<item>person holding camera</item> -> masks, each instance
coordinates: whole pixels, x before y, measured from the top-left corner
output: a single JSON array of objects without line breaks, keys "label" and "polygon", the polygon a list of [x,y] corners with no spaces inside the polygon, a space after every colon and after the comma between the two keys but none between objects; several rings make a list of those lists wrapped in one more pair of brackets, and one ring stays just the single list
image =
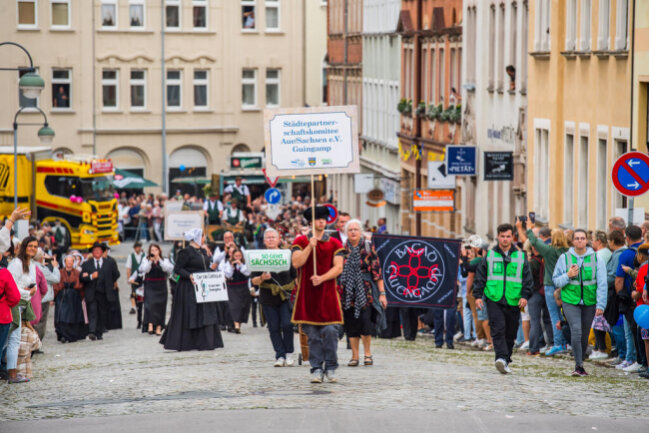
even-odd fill
[{"label": "person holding camera", "polygon": [[42,340],[45,334],[50,304],[50,302],[54,300],[54,292],[53,285],[59,283],[60,279],[60,274],[59,265],[56,256],[50,256],[45,254],[43,250],[39,248],[34,260],[37,268],[37,272],[41,272],[46,283],[47,289],[41,300],[41,312],[40,319],[36,322],[32,322],[33,325],[40,339]]},{"label": "person holding camera", "polygon": [[240,328],[241,323],[247,323],[250,312],[251,300],[251,296],[249,282],[250,272],[245,263],[242,252],[234,247],[231,247],[228,260],[222,262],[219,266],[219,270],[223,272],[227,280],[228,300],[231,317],[234,323],[234,333],[241,334]]},{"label": "person holding camera", "polygon": [[143,259],[138,271],[143,276],[144,285],[143,324],[147,325],[147,330],[142,325],[142,332],[147,332],[152,335],[155,327],[155,334],[160,336],[165,323],[167,299],[167,281],[168,277],[173,271],[173,266],[170,261],[162,256],[162,251],[159,245],[155,244],[150,244],[147,257]]}]

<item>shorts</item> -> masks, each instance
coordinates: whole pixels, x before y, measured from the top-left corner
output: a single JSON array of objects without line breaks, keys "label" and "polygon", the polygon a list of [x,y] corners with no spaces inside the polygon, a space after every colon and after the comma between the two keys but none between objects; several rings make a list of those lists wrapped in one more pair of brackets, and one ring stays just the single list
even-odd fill
[{"label": "shorts", "polygon": [[476,307],[477,315],[477,320],[481,321],[485,321],[489,320],[487,308],[486,299],[485,297],[482,298],[483,302],[483,308],[481,309],[477,309]]},{"label": "shorts", "polygon": [[531,319],[528,308],[528,305],[526,305],[523,312],[521,312],[521,320],[524,321],[530,321]]},{"label": "shorts", "polygon": [[649,330],[644,328],[640,328],[640,331],[642,340],[649,340]]},{"label": "shorts", "polygon": [[362,309],[358,318],[354,318],[354,307],[347,309],[349,310],[344,310],[344,329],[348,337],[355,338],[362,336],[372,335],[374,331],[374,325],[371,320],[372,306],[373,305],[369,304],[363,309]]}]

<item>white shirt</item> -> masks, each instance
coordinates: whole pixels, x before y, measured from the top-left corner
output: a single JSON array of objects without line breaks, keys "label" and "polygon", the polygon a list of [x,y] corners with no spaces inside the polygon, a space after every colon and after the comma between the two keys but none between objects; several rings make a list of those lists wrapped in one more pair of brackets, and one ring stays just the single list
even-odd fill
[{"label": "white shirt", "polygon": [[230,218],[236,218],[238,212],[239,217],[238,218],[239,222],[241,222],[245,221],[245,219],[242,211],[238,209],[233,209],[230,207],[225,210],[225,211],[223,215],[223,219],[227,220],[226,221]]},{"label": "white shirt", "polygon": [[212,207],[212,209],[215,205],[217,207],[218,211],[223,211],[224,207],[221,201],[220,200],[216,200],[215,202],[208,200],[206,200],[203,205],[203,211],[208,212],[210,204]]},{"label": "white shirt", "polygon": [[[221,251],[220,247],[216,247],[216,249],[213,254],[212,259],[212,263],[218,265],[222,262],[223,262],[226,256],[225,250]],[[242,246],[237,248],[244,254],[245,250],[246,249]]]},{"label": "white shirt", "polygon": [[[145,258],[144,258],[141,263],[138,269],[138,272],[136,272],[131,276],[131,280],[128,282],[134,282],[138,273],[142,275],[146,275],[152,268],[152,262]],[[170,274],[173,272],[174,266],[167,258],[163,258],[159,263],[162,269],[165,273]]]},{"label": "white shirt", "polygon": [[238,186],[235,184],[229,184],[224,190],[225,193],[232,194],[235,187],[238,191],[240,195],[245,196],[249,196],[250,192],[247,186],[248,185],[242,184]]},{"label": "white shirt", "polygon": [[138,265],[141,264],[146,254],[142,251],[139,255],[134,252],[130,253],[128,257],[125,265],[126,269],[132,269],[132,256],[135,256],[135,260]]},{"label": "white shirt", "polygon": [[226,278],[232,278],[235,268],[239,270],[244,276],[249,276],[251,272],[250,271],[245,264],[238,264],[233,267],[229,261],[223,261],[219,266],[219,270],[223,272]]},{"label": "white shirt", "polygon": [[22,262],[19,258],[15,258],[8,264],[7,270],[9,270],[13,277],[20,293],[21,299],[29,301],[31,298],[30,291],[27,287],[32,284],[36,284],[36,276],[35,265],[33,261],[30,261],[29,270],[28,274],[23,272],[23,266]]}]

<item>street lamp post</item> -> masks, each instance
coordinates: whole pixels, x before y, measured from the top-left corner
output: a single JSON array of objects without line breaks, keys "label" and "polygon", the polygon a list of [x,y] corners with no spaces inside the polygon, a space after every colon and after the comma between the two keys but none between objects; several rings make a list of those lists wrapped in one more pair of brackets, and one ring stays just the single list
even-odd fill
[{"label": "street lamp post", "polygon": [[[18,208],[18,162],[17,164],[18,156],[17,147],[18,142],[17,137],[17,132],[19,123],[17,121],[18,117],[26,107],[21,107],[16,113],[14,118],[13,127],[14,162],[14,207]],[[53,139],[55,134],[52,128],[49,128],[46,114],[38,107],[29,107],[32,108],[36,108],[43,117],[44,121],[37,134],[42,144],[49,144]],[[42,124],[39,123],[28,122],[19,124],[23,126],[32,125],[38,126]]]}]

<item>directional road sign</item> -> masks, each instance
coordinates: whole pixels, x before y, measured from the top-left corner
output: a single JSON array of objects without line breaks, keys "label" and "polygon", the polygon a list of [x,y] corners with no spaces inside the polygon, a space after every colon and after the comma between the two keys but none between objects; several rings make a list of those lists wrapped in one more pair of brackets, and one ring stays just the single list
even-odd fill
[{"label": "directional road sign", "polygon": [[266,200],[268,204],[275,204],[279,203],[281,199],[281,195],[280,191],[276,188],[270,188],[266,190],[264,195]]},{"label": "directional road sign", "polygon": [[454,175],[449,175],[446,170],[446,163],[437,161],[428,161],[428,189],[455,189],[456,185],[456,179]]},{"label": "directional road sign", "polygon": [[619,192],[626,196],[633,197],[641,195],[649,191],[649,155],[639,152],[629,152],[618,158],[613,167],[612,174],[612,180],[614,185]]},{"label": "directional road sign", "polygon": [[475,176],[477,171],[477,163],[476,165],[477,157],[477,148],[474,146],[459,145],[457,146],[447,146],[446,151],[446,159],[447,173],[450,175],[456,175]]}]

